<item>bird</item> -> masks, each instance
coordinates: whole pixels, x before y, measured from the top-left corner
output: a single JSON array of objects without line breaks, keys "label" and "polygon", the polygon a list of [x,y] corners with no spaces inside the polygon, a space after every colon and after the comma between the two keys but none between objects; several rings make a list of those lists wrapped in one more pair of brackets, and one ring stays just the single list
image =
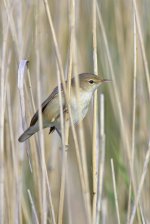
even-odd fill
[{"label": "bird", "polygon": [[[78,95],[80,97],[77,97],[76,90],[76,81],[74,76],[71,80],[71,84],[70,91],[69,104],[71,109],[71,113],[74,125],[75,123],[76,125],[79,121],[83,120],[87,113],[88,112],[89,104],[95,91],[102,83],[111,82],[111,80],[107,79],[103,79],[99,76],[91,73],[82,73],[78,75],[79,90]],[[61,137],[61,123],[60,112],[59,93],[58,86],[57,86],[48,97],[42,104],[41,106],[42,122],[42,128],[50,128],[49,134],[56,130],[60,137]],[[29,126],[18,139],[19,142],[23,142],[39,131],[39,111],[37,111],[32,118]],[[63,85],[61,84],[62,102],[63,114],[66,122],[69,120],[69,113],[65,97]],[[78,105],[80,109],[80,115],[78,112]],[[66,83],[67,85],[67,80]]]}]

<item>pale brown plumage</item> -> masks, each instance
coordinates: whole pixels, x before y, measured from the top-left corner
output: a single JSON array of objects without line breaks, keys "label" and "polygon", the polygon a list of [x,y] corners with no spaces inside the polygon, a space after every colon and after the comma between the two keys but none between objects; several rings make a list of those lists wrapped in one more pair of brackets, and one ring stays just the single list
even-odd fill
[{"label": "pale brown plumage", "polygon": [[[58,87],[55,87],[54,89],[47,99],[42,103],[41,108],[42,115],[43,119],[43,128],[49,127],[50,129],[50,133],[54,131],[56,129],[60,135],[60,112],[58,94]],[[89,92],[91,94],[86,96],[84,101],[88,101],[87,102],[85,106],[83,105],[83,119],[86,114],[88,105],[91,98],[92,94],[97,87],[103,82],[110,81],[108,80],[102,80],[97,76],[93,74],[89,73],[81,73],[83,74],[79,74],[78,79],[79,77],[79,84],[80,90],[82,93],[81,97],[82,96],[83,96]],[[30,124],[30,126],[18,139],[21,143],[30,137],[39,130],[38,119],[38,111],[37,111],[32,118]],[[73,114],[74,118],[75,116],[74,123],[77,123],[78,119],[78,117],[76,117],[76,110],[75,105],[76,107],[76,102],[73,102],[77,99],[76,98],[74,91],[71,91],[72,96],[71,97],[71,105],[73,109],[72,108]],[[68,113],[67,106],[65,100],[63,89],[63,87],[61,84],[63,111],[65,114]],[[72,78],[71,83],[72,90],[75,89],[75,78]],[[65,119],[69,119],[69,116],[64,116],[68,118]],[[83,101],[82,104],[84,104]],[[86,88],[88,87],[89,89]],[[82,101],[82,97],[81,98]]]}]

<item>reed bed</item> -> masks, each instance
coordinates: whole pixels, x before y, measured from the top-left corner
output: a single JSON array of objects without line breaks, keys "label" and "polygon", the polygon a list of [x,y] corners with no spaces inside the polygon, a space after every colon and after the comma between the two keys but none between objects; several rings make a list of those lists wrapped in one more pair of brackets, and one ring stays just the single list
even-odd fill
[{"label": "reed bed", "polygon": [[[69,224],[94,224],[125,223],[129,224],[138,223],[150,223],[150,167],[149,163],[150,157],[150,121],[149,117],[150,111],[150,91],[149,58],[150,52],[149,43],[150,29],[149,31],[150,16],[149,12],[150,4],[149,0],[115,1],[107,0],[103,1],[93,0],[82,1],[68,0],[57,1],[51,0],[36,1],[2,0],[0,4],[0,28],[1,32],[0,39],[0,155],[0,223]],[[79,86],[77,73],[90,72],[112,80],[112,83],[101,87],[95,94],[92,101],[86,118],[76,126],[73,123],[72,116],[69,104],[71,78],[75,75],[77,99],[79,99]],[[48,129],[42,129],[42,116],[39,112],[40,131],[24,143],[18,143],[18,136],[28,127],[31,117],[40,107],[42,102],[50,93],[58,84],[61,122],[62,141],[55,132],[50,135]],[[60,89],[61,82],[64,88],[69,112],[70,126],[64,126],[63,118],[62,98]],[[80,107],[76,112],[80,114]],[[67,78],[68,84],[64,83]]]}]

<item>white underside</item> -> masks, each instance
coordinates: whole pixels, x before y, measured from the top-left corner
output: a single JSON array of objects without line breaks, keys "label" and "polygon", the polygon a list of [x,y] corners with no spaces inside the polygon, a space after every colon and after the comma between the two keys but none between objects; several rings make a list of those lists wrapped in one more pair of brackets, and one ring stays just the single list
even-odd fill
[{"label": "white underside", "polygon": [[79,103],[76,96],[74,97],[72,97],[71,106],[71,110],[74,124],[75,123],[77,123],[83,119],[86,115],[88,111],[88,107],[91,99],[92,97],[92,92],[89,92],[85,93],[84,91],[84,94],[80,94],[79,99]]}]

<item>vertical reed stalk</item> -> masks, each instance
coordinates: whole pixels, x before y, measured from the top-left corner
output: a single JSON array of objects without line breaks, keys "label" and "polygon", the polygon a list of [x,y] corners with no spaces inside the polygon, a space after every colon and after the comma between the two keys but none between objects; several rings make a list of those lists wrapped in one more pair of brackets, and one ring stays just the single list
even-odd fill
[{"label": "vertical reed stalk", "polygon": [[[83,196],[84,202],[85,211],[87,223],[90,223],[91,221],[91,212],[90,201],[89,184],[88,175],[87,164],[87,160],[85,144],[84,136],[83,121],[79,122],[79,138],[80,152],[81,150],[80,156],[78,150],[79,150],[77,145],[76,151],[78,164],[79,168],[80,176],[81,183]],[[76,43],[75,16],[75,1],[73,0],[72,3],[72,7],[73,11],[72,11],[71,30],[71,38],[72,48],[73,66],[73,70],[77,75],[77,69],[76,64],[77,66],[76,60],[77,62],[76,56],[77,58],[76,51]],[[78,105],[77,107],[77,111],[79,118],[81,115],[79,100],[80,97],[79,92],[79,83],[78,76],[75,76],[75,84],[77,100]],[[73,137],[76,138],[75,135],[73,122],[71,120],[71,124],[73,132]],[[69,111],[71,112],[71,110],[69,107]],[[81,166],[81,161],[82,163],[82,168]]]},{"label": "vertical reed stalk", "polygon": [[148,91],[149,96],[150,98],[150,76],[149,72],[148,63],[145,50],[143,38],[141,28],[139,14],[137,9],[137,5],[135,0],[133,0],[133,4],[135,13],[135,18],[137,26],[137,30],[140,43],[141,49],[143,60],[145,71],[146,78]]},{"label": "vertical reed stalk", "polygon": [[33,219],[35,224],[39,224],[39,222],[36,210],[32,196],[30,190],[29,189],[27,190],[29,198],[31,204],[34,217],[34,219]]},{"label": "vertical reed stalk", "polygon": [[100,148],[97,149],[100,151],[96,153],[100,156],[98,156],[98,187],[97,191],[98,191],[97,199],[97,203],[96,220],[96,224],[99,224],[100,220],[100,213],[102,209],[102,196],[104,181],[104,175],[105,157],[105,127],[104,123],[105,119],[104,100],[104,96],[105,95],[101,94],[100,101]]},{"label": "vertical reed stalk", "polygon": [[113,161],[113,159],[111,159],[111,165],[112,175],[113,185],[114,191],[115,203],[116,207],[117,219],[117,223],[120,224],[121,223],[120,220],[120,215],[119,210],[118,199],[116,186],[115,173]]},{"label": "vertical reed stalk", "polygon": [[61,181],[60,192],[59,207],[58,220],[58,224],[62,224],[63,222],[63,217],[64,203],[65,187],[66,170],[67,155],[65,146],[65,135],[64,118],[65,118],[63,114],[62,94],[61,90],[60,75],[58,69],[57,71],[57,76],[59,95],[60,114],[61,120],[61,126],[62,142],[62,166]]},{"label": "vertical reed stalk", "polygon": [[[97,109],[98,111],[97,102],[97,90],[94,95],[94,102],[93,119],[93,140],[92,153],[93,171],[93,199],[92,214],[93,224],[97,223],[96,222],[97,198],[97,194],[98,174],[97,157],[97,148],[99,148],[98,141],[98,118]],[[96,7],[97,1],[95,0],[93,2],[93,31],[92,29],[93,37],[93,54],[94,72],[96,74],[98,74],[97,54],[97,42],[96,25],[97,25],[96,21]]]},{"label": "vertical reed stalk", "polygon": [[[131,146],[132,154],[132,160],[131,162],[132,170],[134,170],[134,166],[135,150],[135,129],[136,113],[136,87],[137,71],[137,32],[136,25],[135,14],[135,10],[133,9],[133,33],[134,49],[133,56],[134,60],[134,64],[133,81],[133,104],[132,125],[132,142]],[[129,195],[128,208],[127,223],[129,223],[131,204],[131,190],[132,190],[131,186],[131,182],[130,181]]]},{"label": "vertical reed stalk", "polygon": [[41,165],[41,189],[42,203],[41,218],[41,222],[44,224],[48,223],[47,222],[47,209],[46,184],[45,160],[45,152],[43,134],[42,124],[41,99],[41,87],[40,82],[41,84],[40,77],[40,54],[39,50],[40,42],[40,29],[38,25],[40,20],[39,19],[39,9],[40,3],[39,0],[36,9],[36,18],[35,16],[37,26],[36,27],[35,37],[36,39],[35,45],[36,53],[36,65],[37,83],[37,96],[38,102],[39,120],[39,143],[40,147]]},{"label": "vertical reed stalk", "polygon": [[136,212],[139,202],[142,191],[142,190],[144,183],[146,175],[148,170],[148,166],[150,161],[150,143],[149,141],[148,149],[146,153],[145,159],[144,162],[142,174],[140,179],[139,183],[138,187],[139,186],[137,191],[137,195],[136,195],[134,204],[131,214],[131,216],[129,224],[133,224]]},{"label": "vertical reed stalk", "polygon": [[0,223],[3,223],[4,221],[4,115],[5,111],[6,95],[5,77],[5,73],[6,57],[6,52],[7,46],[6,42],[4,42],[2,54],[1,71],[1,83],[0,100],[0,105],[1,103],[0,112],[1,116],[0,117],[0,165],[1,163],[0,170]]}]

